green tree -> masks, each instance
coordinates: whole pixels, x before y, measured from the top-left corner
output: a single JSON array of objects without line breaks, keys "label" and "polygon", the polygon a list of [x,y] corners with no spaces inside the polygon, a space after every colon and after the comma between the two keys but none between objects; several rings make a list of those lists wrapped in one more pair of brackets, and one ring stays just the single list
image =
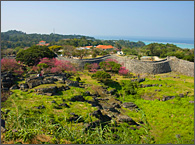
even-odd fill
[{"label": "green tree", "polygon": [[111,79],[111,75],[110,74],[103,71],[98,71],[90,77],[94,78],[92,79],[97,79],[98,81],[105,82]]},{"label": "green tree", "polygon": [[56,54],[49,49],[48,47],[44,46],[33,46],[25,50],[23,50],[18,53],[17,52],[16,59],[18,61],[20,61],[29,66],[32,66],[38,64],[41,58],[47,57],[48,58],[52,58],[56,57]]}]

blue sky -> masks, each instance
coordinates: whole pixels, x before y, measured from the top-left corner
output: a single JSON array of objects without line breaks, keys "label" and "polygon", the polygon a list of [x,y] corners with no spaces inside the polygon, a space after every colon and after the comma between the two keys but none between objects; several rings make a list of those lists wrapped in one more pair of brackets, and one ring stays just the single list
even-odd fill
[{"label": "blue sky", "polygon": [[194,39],[194,1],[120,1],[102,1],[97,2],[93,1],[72,1],[74,2],[66,1],[32,1],[28,2],[16,1],[3,1],[1,4],[1,31],[4,32],[8,30],[19,30],[28,33],[34,33],[49,34],[53,32],[53,28],[55,28],[55,33],[62,34],[78,34],[92,36],[129,36],[152,37],[188,38]]}]

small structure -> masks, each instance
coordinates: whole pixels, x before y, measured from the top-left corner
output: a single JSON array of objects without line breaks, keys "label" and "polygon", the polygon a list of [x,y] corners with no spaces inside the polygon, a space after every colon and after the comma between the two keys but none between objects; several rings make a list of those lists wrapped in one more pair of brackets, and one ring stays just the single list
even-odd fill
[{"label": "small structure", "polygon": [[156,56],[144,56],[140,58],[142,59],[140,60],[145,61],[157,61],[164,60]]},{"label": "small structure", "polygon": [[85,46],[83,47],[79,47],[75,49],[80,50],[86,49],[87,50],[92,49],[90,48],[94,46]]},{"label": "small structure", "polygon": [[117,51],[118,56],[119,55],[123,55],[123,51]]},{"label": "small structure", "polygon": [[40,41],[39,44],[36,45],[43,46],[48,46],[50,44],[45,42],[47,41]]},{"label": "small structure", "polygon": [[114,47],[111,45],[99,45],[95,47],[103,50],[113,50]]},{"label": "small structure", "polygon": [[150,56],[144,56],[140,58],[142,59],[140,60],[145,61],[152,61],[152,57]]}]

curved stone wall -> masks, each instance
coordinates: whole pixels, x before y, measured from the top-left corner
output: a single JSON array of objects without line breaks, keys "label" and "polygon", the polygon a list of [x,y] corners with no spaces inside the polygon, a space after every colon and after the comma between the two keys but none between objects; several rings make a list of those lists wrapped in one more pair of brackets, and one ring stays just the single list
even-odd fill
[{"label": "curved stone wall", "polygon": [[108,55],[102,57],[90,59],[81,59],[83,60],[78,59],[74,59],[61,57],[59,55],[58,59],[62,59],[65,60],[70,61],[77,64],[82,68],[83,68],[85,63],[99,63],[106,60],[107,59],[115,59],[120,63],[124,65],[130,72],[137,73],[141,73],[158,74],[170,72],[172,71],[182,73],[182,74],[194,77],[194,63],[192,62],[187,61],[179,59],[178,59],[175,57],[168,57],[165,59],[160,61],[156,61],[150,62],[137,60],[131,59],[127,57],[122,57],[114,55]]}]

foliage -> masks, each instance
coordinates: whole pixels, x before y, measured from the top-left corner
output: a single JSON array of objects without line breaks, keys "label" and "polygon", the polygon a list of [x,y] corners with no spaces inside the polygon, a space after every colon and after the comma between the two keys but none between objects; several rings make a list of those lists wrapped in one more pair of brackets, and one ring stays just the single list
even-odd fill
[{"label": "foliage", "polygon": [[[54,33],[48,34],[27,34],[23,32],[14,30],[9,30],[11,31],[3,32],[1,34],[1,49],[14,48],[19,47],[23,48],[26,47],[30,47],[39,43],[39,41],[43,40],[49,43],[51,44],[49,45],[60,45],[64,43],[58,44],[56,43],[59,41],[63,41],[63,39],[79,39],[83,37],[82,35],[68,35],[52,34]],[[93,37],[85,36],[86,39],[91,39],[91,40],[95,39]]]},{"label": "foliage", "polygon": [[20,61],[29,66],[37,65],[39,63],[40,59],[45,57],[49,58],[53,58],[56,57],[55,53],[49,50],[48,47],[44,46],[33,46],[25,50],[21,51],[18,54],[17,52],[16,59],[18,61]]},{"label": "foliage", "polygon": [[94,63],[90,64],[91,63],[87,63],[84,65],[84,69],[85,69],[91,72],[96,72],[97,70],[100,66],[99,67],[98,63]]},{"label": "foliage", "polygon": [[81,50],[76,50],[75,49],[74,54],[71,55],[76,56],[78,56],[81,60],[85,55],[86,57],[89,53],[90,52],[86,49],[83,49]]},{"label": "foliage", "polygon": [[119,74],[120,75],[127,76],[129,74],[129,70],[127,69],[125,68],[127,67],[120,67]]},{"label": "foliage", "polygon": [[55,58],[50,59],[48,58],[42,58],[37,66],[42,68],[42,69],[44,73],[58,73],[68,71],[75,72],[76,70],[76,69],[71,62],[63,60],[59,60]]},{"label": "foliage", "polygon": [[94,52],[92,55],[92,58],[96,58],[97,56],[96,52],[95,54]]},{"label": "foliage", "polygon": [[111,79],[111,75],[110,74],[103,71],[98,71],[90,77],[94,78],[92,79],[98,79],[96,80],[104,82]]},{"label": "foliage", "polygon": [[79,81],[77,82],[81,81],[81,78],[80,77],[76,77],[76,81]]},{"label": "foliage", "polygon": [[122,88],[124,91],[126,95],[135,95],[137,93],[138,83],[137,82],[127,81],[121,81],[121,84]]},{"label": "foliage", "polygon": [[22,68],[23,65],[18,62],[14,59],[7,58],[3,58],[2,60],[1,58],[1,69],[2,73],[4,71],[10,71],[15,72],[15,73],[20,75],[24,73],[23,69]]},{"label": "foliage", "polygon": [[99,66],[100,64],[100,68],[101,68],[105,71],[109,71],[113,72],[118,73],[119,70],[121,66],[121,64],[117,64],[119,63],[115,60],[113,59],[107,59],[106,61],[100,62]]},{"label": "foliage", "polygon": [[51,51],[58,52],[58,49],[59,51],[62,47],[63,46],[54,45],[49,47],[48,47]]}]

